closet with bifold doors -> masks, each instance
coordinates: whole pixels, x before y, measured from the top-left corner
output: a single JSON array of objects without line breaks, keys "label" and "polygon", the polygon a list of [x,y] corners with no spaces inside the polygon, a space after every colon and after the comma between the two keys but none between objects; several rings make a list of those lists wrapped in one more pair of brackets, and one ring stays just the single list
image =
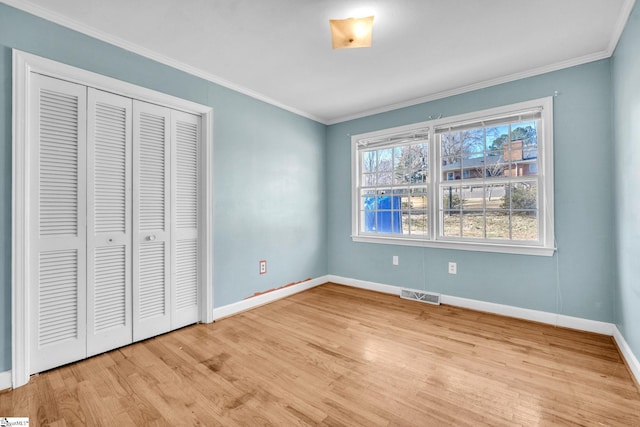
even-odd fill
[{"label": "closet with bifold doors", "polygon": [[31,196],[28,220],[33,231],[29,241],[29,263],[32,267],[29,283],[30,319],[30,372],[36,373],[179,328],[199,321],[199,204],[198,177],[201,130],[200,116],[43,75],[33,74],[29,106],[29,143],[31,171],[28,184]]}]

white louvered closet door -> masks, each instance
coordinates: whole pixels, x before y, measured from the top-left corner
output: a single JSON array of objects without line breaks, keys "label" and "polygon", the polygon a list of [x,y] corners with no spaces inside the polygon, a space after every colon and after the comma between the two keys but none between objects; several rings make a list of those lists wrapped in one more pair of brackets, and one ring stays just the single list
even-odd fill
[{"label": "white louvered closet door", "polygon": [[171,176],[170,165],[170,110],[162,107],[134,100],[133,137],[133,181],[134,187],[133,206],[133,333],[135,342],[140,340],[169,331],[171,327],[170,258],[170,216],[171,212],[170,199]]},{"label": "white louvered closet door", "polygon": [[87,184],[87,356],[91,356],[132,342],[132,284],[131,280],[132,212],[131,203],[132,193],[132,99],[89,88],[88,93]]},{"label": "white louvered closet door", "polygon": [[180,328],[198,321],[199,268],[198,263],[199,256],[198,221],[199,200],[198,195],[199,167],[200,117],[182,112],[172,111],[172,131],[173,199],[172,246],[173,250],[172,263],[172,329]]},{"label": "white louvered closet door", "polygon": [[32,74],[31,106],[30,151],[32,170],[30,178],[31,204],[30,209],[31,235],[30,262],[32,266],[29,291],[31,318],[30,372],[39,372],[86,357],[86,189],[85,185],[86,153],[86,87],[39,75]]}]

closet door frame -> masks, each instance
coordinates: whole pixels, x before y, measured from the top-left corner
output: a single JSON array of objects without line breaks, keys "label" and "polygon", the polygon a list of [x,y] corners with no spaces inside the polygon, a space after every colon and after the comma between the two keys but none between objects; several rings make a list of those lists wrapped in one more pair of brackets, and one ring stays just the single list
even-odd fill
[{"label": "closet door frame", "polygon": [[28,383],[30,374],[30,343],[33,320],[30,311],[30,299],[29,285],[33,279],[34,266],[30,264],[30,244],[34,231],[29,219],[32,213],[30,199],[31,177],[33,166],[29,148],[31,131],[30,108],[31,74],[36,73],[59,79],[197,115],[201,117],[201,129],[199,153],[201,161],[199,172],[199,275],[200,279],[199,322],[208,323],[213,321],[213,132],[213,109],[209,107],[88,71],[13,49],[13,90],[12,201],[12,372],[12,387],[16,388]]}]

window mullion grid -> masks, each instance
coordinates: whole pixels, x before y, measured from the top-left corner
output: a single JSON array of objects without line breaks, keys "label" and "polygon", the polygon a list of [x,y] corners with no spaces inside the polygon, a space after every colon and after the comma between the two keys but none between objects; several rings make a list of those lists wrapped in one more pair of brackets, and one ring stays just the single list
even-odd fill
[{"label": "window mullion grid", "polygon": [[483,127],[482,140],[483,163],[481,171],[482,179],[483,183],[481,187],[482,191],[482,199],[483,197],[482,206],[483,228],[483,239],[486,240],[487,238],[487,221],[486,192],[487,187],[486,164],[487,155],[486,138],[486,127]]},{"label": "window mullion grid", "polygon": [[439,207],[440,203],[438,200],[440,198],[439,187],[441,171],[441,166],[435,163],[440,163],[440,157],[439,138],[433,131],[430,135],[429,146],[429,181],[427,189],[428,193],[428,202],[429,228],[428,232],[429,240],[435,241],[440,231]]},{"label": "window mullion grid", "polygon": [[[548,132],[544,131],[551,119],[543,114],[543,118],[535,120],[538,140],[531,150],[538,150],[533,161],[538,166],[538,170],[523,169],[533,162],[519,156],[518,150],[526,150],[525,141],[514,150],[513,138],[521,137],[516,123],[512,117],[507,117],[508,122],[477,120],[478,126],[473,137],[482,137],[482,148],[478,150],[479,146],[467,153],[460,137],[459,166],[460,179],[448,183],[442,157],[445,153],[446,143],[441,136],[448,132],[434,132],[422,141],[416,140],[369,146],[360,146],[357,150],[361,152],[372,151],[376,153],[376,169],[369,171],[360,159],[360,168],[376,175],[377,181],[369,180],[366,175],[359,173],[359,205],[362,210],[367,205],[376,217],[376,230],[381,224],[385,235],[390,224],[397,231],[400,222],[404,237],[433,241],[442,240],[451,241],[524,245],[537,237],[537,243],[547,246],[552,239],[547,238],[546,223],[552,221],[547,214],[547,191],[545,175],[547,142]],[[395,164],[396,151],[390,179],[386,166],[384,172],[378,169],[381,155],[386,159],[387,153],[381,154],[381,150],[413,145],[420,143],[429,144],[428,181],[413,179],[414,162]],[[368,188],[375,197],[391,196],[390,204],[386,199],[381,205],[365,204],[364,196]],[[445,193],[450,184],[462,201],[456,206],[445,206],[446,200]],[[506,134],[504,145],[488,145],[495,132],[496,136]],[[508,204],[495,199],[497,191],[508,191]],[[524,235],[520,226],[523,222],[517,215],[526,216],[532,214]],[[481,232],[476,229],[464,234],[466,223],[482,228]],[[444,214],[459,215],[459,223],[454,223],[454,218],[444,221]],[[438,123],[447,123],[440,119],[430,122],[431,129],[439,129]],[[428,225],[421,223],[414,224],[416,218],[424,219],[424,214],[428,214]],[[378,218],[381,211],[390,211],[390,218]],[[427,207],[426,211],[422,199],[426,188]],[[470,220],[465,223],[464,212],[470,213]],[[476,158],[481,152],[483,157],[482,166]],[[535,234],[533,228],[534,215],[538,230]],[[370,226],[362,226],[359,231],[365,231]],[[534,194],[537,199],[536,205],[532,204]],[[455,235],[455,228],[459,228],[459,237]],[[365,187],[364,181],[375,185]],[[499,217],[503,214],[508,215],[508,219]],[[465,179],[465,169],[470,168]],[[366,220],[361,213],[360,221]],[[475,189],[481,190],[479,194],[475,194]],[[370,235],[378,233],[371,229]],[[499,168],[505,172],[494,172]],[[526,190],[523,195],[518,189]],[[532,185],[518,185],[526,182]],[[470,201],[463,205],[462,200]],[[367,223],[372,225],[371,217]],[[468,193],[473,188],[474,194]]]}]

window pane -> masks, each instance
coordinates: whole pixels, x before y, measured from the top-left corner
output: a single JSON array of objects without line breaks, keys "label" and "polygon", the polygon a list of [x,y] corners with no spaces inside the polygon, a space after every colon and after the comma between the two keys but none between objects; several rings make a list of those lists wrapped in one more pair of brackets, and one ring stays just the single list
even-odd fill
[{"label": "window pane", "polygon": [[509,125],[500,125],[502,126],[488,127],[486,129],[486,151],[495,151],[502,152],[503,148],[503,144],[509,140]]},{"label": "window pane", "polygon": [[483,127],[478,129],[474,129],[462,131],[460,134],[462,150],[462,156],[477,156],[482,157],[483,152],[485,151],[484,142],[484,131]]},{"label": "window pane", "polygon": [[448,133],[440,134],[440,158],[442,177],[440,178],[444,181],[458,180],[462,178],[462,171],[461,167],[462,163],[461,156],[462,151],[461,142],[461,136],[460,132],[452,132]]},{"label": "window pane", "polygon": [[535,160],[538,156],[538,121],[533,121],[531,122],[523,122],[513,130],[513,135],[517,139],[521,139],[523,142],[523,160]]},{"label": "window pane", "polygon": [[368,174],[363,174],[362,185],[365,186],[375,186],[376,184],[376,175],[374,174],[370,174],[366,173]]},{"label": "window pane", "polygon": [[412,153],[406,145],[401,147],[395,147],[393,151],[393,162],[394,180],[396,184],[401,184],[410,182],[411,168],[411,157]]},{"label": "window pane", "polygon": [[463,195],[462,205],[463,209],[468,210],[482,210],[484,207],[484,194],[482,186],[467,186],[462,188],[462,197]]},{"label": "window pane", "polygon": [[530,211],[516,212],[512,214],[511,218],[512,226],[512,240],[538,240],[538,223],[537,212],[533,210]]},{"label": "window pane", "polygon": [[377,184],[378,186],[385,185],[391,185],[393,180],[392,177],[393,174],[390,172],[386,173],[379,173],[377,176]]},{"label": "window pane", "polygon": [[482,211],[464,211],[462,221],[462,229],[463,237],[472,238],[484,238],[484,216]]},{"label": "window pane", "polygon": [[427,169],[429,160],[428,155],[428,144],[425,143],[421,144],[411,145],[411,151],[413,154],[412,158],[411,169],[418,170]]},{"label": "window pane", "polygon": [[509,204],[508,201],[505,201],[506,190],[506,186],[503,184],[497,184],[495,185],[487,185],[484,189],[484,201],[486,209],[503,209],[507,208]]},{"label": "window pane", "polygon": [[365,173],[371,173],[375,172],[376,166],[376,151],[367,151],[363,152],[362,159],[362,171]]},{"label": "window pane", "polygon": [[507,161],[504,165],[504,176],[510,177],[514,177],[523,176],[521,172],[522,172],[522,170],[521,165],[519,168],[518,162],[510,163],[512,162]]},{"label": "window pane", "polygon": [[428,153],[428,144],[423,143],[423,144],[410,145],[411,156],[410,173],[410,182],[414,184],[427,183],[428,181],[428,164],[429,160]]},{"label": "window pane", "polygon": [[428,215],[426,211],[411,211],[409,218],[410,234],[415,235],[419,235],[424,236],[428,234]]},{"label": "window pane", "polygon": [[484,177],[484,165],[485,161],[482,152],[478,155],[468,156],[462,158],[462,179],[476,179]]},{"label": "window pane", "polygon": [[503,154],[505,159],[512,162],[521,162],[523,159],[523,141],[519,140],[515,140],[517,141],[512,141],[504,145],[505,149]]},{"label": "window pane", "polygon": [[513,183],[510,189],[510,198],[511,202],[510,209],[515,210],[530,210],[537,209],[537,184],[534,182],[525,182],[523,183]]},{"label": "window pane", "polygon": [[394,170],[403,169],[410,169],[412,160],[411,158],[412,154],[409,146],[402,146],[400,147],[395,147],[393,153],[393,164]]},{"label": "window pane", "polygon": [[374,227],[371,227],[369,213],[364,211],[360,211],[360,231],[363,232],[371,232],[375,226],[375,216],[373,217],[374,219]]},{"label": "window pane", "polygon": [[537,121],[528,121],[526,122],[515,123],[511,125],[511,141],[521,141],[522,143],[523,147],[533,149],[537,147]]},{"label": "window pane", "polygon": [[376,209],[376,198],[373,196],[364,196],[363,198],[362,196],[362,201],[361,208],[367,211],[374,210]]},{"label": "window pane", "polygon": [[378,190],[377,193],[377,209],[391,209],[391,202],[390,191],[388,190]]},{"label": "window pane", "polygon": [[410,177],[410,182],[413,184],[423,184],[428,183],[428,171],[425,167],[425,169],[412,171]]},{"label": "window pane", "polygon": [[402,169],[394,169],[393,176],[395,185],[400,185],[408,183],[410,180],[410,171],[409,171]]},{"label": "window pane", "polygon": [[443,175],[442,180],[448,181],[461,179],[462,175],[461,167],[462,165],[462,158],[442,158],[442,171]]},{"label": "window pane", "polygon": [[393,169],[392,155],[393,151],[392,147],[387,149],[377,150],[378,156],[378,161],[377,168],[378,172],[391,172]]},{"label": "window pane", "polygon": [[462,203],[461,190],[459,186],[441,186],[441,199],[442,201],[441,208],[445,210],[458,210],[462,207]]},{"label": "window pane", "polygon": [[485,168],[485,175],[487,178],[496,177],[501,177],[505,175],[505,169],[508,169],[509,165],[505,160],[502,152],[489,152],[484,160]]},{"label": "window pane", "polygon": [[537,175],[538,173],[538,168],[537,159],[536,161],[532,161],[529,163],[527,163],[524,169],[524,174],[525,176],[530,175]]},{"label": "window pane", "polygon": [[486,213],[486,237],[490,239],[497,239],[510,240],[510,217],[507,211],[490,211]]},{"label": "window pane", "polygon": [[410,214],[408,210],[403,210],[402,213],[401,217],[402,225],[402,234],[408,235],[409,234],[410,226]]},{"label": "window pane", "polygon": [[455,158],[460,157],[462,153],[461,142],[461,136],[459,132],[452,132],[448,133],[444,133],[440,135],[440,154],[442,159],[451,158]]},{"label": "window pane", "polygon": [[428,195],[425,194],[421,195],[415,195],[410,197],[410,205],[409,205],[412,210],[426,210],[428,207],[428,203],[427,196]]},{"label": "window pane", "polygon": [[443,236],[452,237],[460,237],[461,215],[458,211],[442,211],[442,225],[443,223],[442,234]]}]

